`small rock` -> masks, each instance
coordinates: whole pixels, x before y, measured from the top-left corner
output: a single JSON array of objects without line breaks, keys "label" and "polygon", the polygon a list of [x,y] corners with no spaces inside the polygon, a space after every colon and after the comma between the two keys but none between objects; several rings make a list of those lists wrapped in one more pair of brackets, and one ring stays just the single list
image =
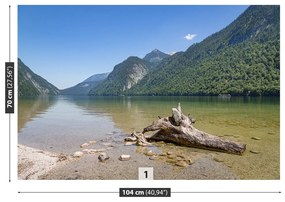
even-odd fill
[{"label": "small rock", "polygon": [[73,156],[74,157],[78,158],[82,156],[83,156],[83,152],[79,151],[78,151],[74,153]]},{"label": "small rock", "polygon": [[125,145],[126,146],[135,145],[137,143],[135,142],[125,142],[124,146]]},{"label": "small rock", "polygon": [[261,140],[261,138],[257,137],[251,137],[251,139],[256,140]]},{"label": "small rock", "polygon": [[185,156],[181,155],[177,155],[177,157],[179,157],[185,159]]},{"label": "small rock", "polygon": [[251,153],[255,154],[259,154],[260,152],[261,151],[254,150],[250,150]]},{"label": "small rock", "polygon": [[171,159],[175,159],[176,157],[176,155],[175,155],[171,154],[173,155],[168,155],[167,158]]},{"label": "small rock", "polygon": [[135,137],[133,137],[129,136],[131,137],[127,137],[123,140],[128,141],[129,141],[133,142],[137,140],[137,138]]},{"label": "small rock", "polygon": [[155,154],[150,150],[146,152],[145,155],[148,156],[153,156]]},{"label": "small rock", "polygon": [[145,147],[152,146],[152,144],[150,143],[148,143],[136,142],[136,145],[139,146]]},{"label": "small rock", "polygon": [[106,152],[103,152],[99,154],[98,158],[100,162],[104,162],[110,158]]},{"label": "small rock", "polygon": [[107,135],[113,135],[113,133],[107,133]]},{"label": "small rock", "polygon": [[153,160],[155,160],[160,159],[156,156],[152,156],[148,159]]},{"label": "small rock", "polygon": [[190,165],[194,163],[193,162],[192,159],[188,158],[184,160],[184,161]]},{"label": "small rock", "polygon": [[224,160],[216,157],[214,157],[213,160],[215,160],[217,162],[224,162]]},{"label": "small rock", "polygon": [[90,144],[88,143],[82,143],[84,144],[80,145],[80,148],[88,147]]},{"label": "small rock", "polygon": [[169,151],[168,150],[167,155],[173,155],[173,152]]},{"label": "small rock", "polygon": [[179,156],[177,156],[177,160],[180,161],[185,160],[185,159]]},{"label": "small rock", "polygon": [[127,161],[131,159],[131,156],[130,155],[122,154],[119,158],[120,161]]},{"label": "small rock", "polygon": [[160,153],[159,156],[167,156],[167,154],[165,153]]},{"label": "small rock", "polygon": [[169,159],[165,161],[168,163],[177,163],[177,160],[175,159]]},{"label": "small rock", "polygon": [[274,132],[268,132],[268,134],[272,135],[276,135],[275,134]]},{"label": "small rock", "polygon": [[174,165],[176,165],[180,167],[187,167],[189,164],[184,161],[179,161]]}]

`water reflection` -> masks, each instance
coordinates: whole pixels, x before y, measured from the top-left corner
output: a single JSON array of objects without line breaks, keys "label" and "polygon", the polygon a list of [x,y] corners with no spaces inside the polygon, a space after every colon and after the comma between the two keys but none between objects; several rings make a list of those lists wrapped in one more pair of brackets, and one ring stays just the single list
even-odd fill
[{"label": "water reflection", "polygon": [[[19,142],[34,147],[47,150],[66,152],[73,152],[79,150],[79,145],[90,140],[96,140],[105,138],[108,133],[115,131],[122,131],[125,133],[131,133],[133,129],[140,131],[145,127],[152,123],[158,116],[162,117],[171,115],[171,108],[176,106],[179,101],[185,114],[190,113],[196,120],[195,127],[203,131],[247,144],[247,150],[243,156],[234,156],[222,153],[210,152],[203,150],[174,146],[175,150],[193,157],[195,152],[201,154],[210,154],[216,156],[223,160],[223,164],[228,166],[242,178],[249,179],[279,179],[280,175],[280,166],[279,162],[280,156],[280,102],[279,98],[265,97],[233,97],[229,99],[220,99],[217,97],[175,97],[75,97],[59,96],[58,98],[29,100],[19,100]],[[173,147],[166,145],[161,149],[165,152]],[[248,152],[251,150],[256,150],[261,151],[259,155]],[[255,140],[251,137],[259,137],[261,140]],[[138,152],[144,152],[137,148]]]},{"label": "water reflection", "polygon": [[35,97],[31,98],[20,98],[18,102],[19,103],[18,108],[18,115],[19,113],[18,120],[18,132],[20,132],[22,128],[24,128],[27,122],[31,121],[35,116],[40,116],[47,111],[47,109],[56,103],[57,99],[58,98],[52,97]]},{"label": "water reflection", "polygon": [[83,97],[69,98],[77,105],[85,109],[90,113],[98,114],[99,113],[104,113],[110,117],[117,127],[123,129],[126,133],[130,133],[134,128],[137,130],[141,130],[146,126],[152,123],[158,116],[162,117],[171,115],[171,108],[176,106],[179,101],[181,103],[182,109],[185,114],[189,113],[197,119],[197,126],[201,127],[201,129],[211,129],[207,126],[217,125],[221,127],[224,127],[229,124],[233,126],[236,125],[246,127],[259,127],[264,126],[265,123],[274,127],[279,127],[279,98],[265,98],[257,97],[253,98],[247,97],[233,97],[229,100],[221,100],[217,97],[202,97],[196,96],[198,97]]},{"label": "water reflection", "polygon": [[[25,127],[20,129],[18,139],[19,143],[33,147],[50,151],[72,153],[80,149],[80,145],[91,140],[103,139],[109,131],[110,132],[117,130],[109,116],[105,116],[104,114],[97,115],[91,114],[83,107],[76,105],[71,99],[63,97],[58,97],[56,102],[44,111],[35,111],[32,118],[27,122],[22,122],[22,117],[26,115],[22,110],[19,114],[19,125],[25,125]],[[19,100],[19,105],[25,105],[25,102]]]}]

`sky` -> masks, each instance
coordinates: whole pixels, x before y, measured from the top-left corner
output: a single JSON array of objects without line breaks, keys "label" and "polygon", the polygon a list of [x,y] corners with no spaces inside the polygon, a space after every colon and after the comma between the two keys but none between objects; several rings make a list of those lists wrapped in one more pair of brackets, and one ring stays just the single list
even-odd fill
[{"label": "sky", "polygon": [[41,76],[60,89],[68,88],[77,84],[89,77],[95,74],[109,72],[113,70],[114,66],[124,61],[130,56],[137,56],[142,58],[148,53],[155,49],[170,54],[180,51],[185,51],[194,43],[200,42],[207,37],[216,32],[221,30],[237,18],[248,6],[162,6],[76,6],[40,6],[20,5],[18,8],[18,57],[37,74]]}]

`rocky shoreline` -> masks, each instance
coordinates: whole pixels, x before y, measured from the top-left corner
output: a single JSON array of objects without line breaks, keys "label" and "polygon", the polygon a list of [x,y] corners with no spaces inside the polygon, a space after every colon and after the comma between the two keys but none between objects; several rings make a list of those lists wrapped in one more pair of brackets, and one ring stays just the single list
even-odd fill
[{"label": "rocky shoreline", "polygon": [[25,180],[37,179],[44,180],[74,180],[78,179],[83,180],[134,180],[138,179],[138,167],[153,167],[154,171],[154,179],[161,180],[176,179],[240,179],[231,170],[220,161],[218,161],[209,154],[202,154],[198,152],[193,152],[189,155],[182,154],[177,146],[164,146],[168,144],[161,142],[155,143],[155,146],[146,147],[138,146],[131,144],[125,144],[121,141],[108,142],[105,140],[99,142],[93,140],[79,145],[80,149],[72,154],[66,154],[50,152],[37,149],[18,144],[18,178]]}]

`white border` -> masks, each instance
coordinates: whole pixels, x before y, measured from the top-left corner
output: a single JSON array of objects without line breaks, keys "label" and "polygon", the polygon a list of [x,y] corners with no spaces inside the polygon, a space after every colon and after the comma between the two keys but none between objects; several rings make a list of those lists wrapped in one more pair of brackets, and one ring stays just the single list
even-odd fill
[{"label": "white border", "polygon": [[[256,194],[225,194],[221,193],[207,194],[172,194],[172,198],[135,198],[135,200],[149,200],[153,199],[158,200],[174,200],[186,199],[191,201],[195,200],[222,201],[242,201],[263,200],[282,201],[285,199],[284,194],[284,161],[280,157],[280,174],[281,180],[188,180],[158,180],[150,181],[126,180],[122,181],[118,180],[109,180],[63,181],[17,181],[17,114],[12,115],[12,160],[11,164],[12,168],[12,182],[8,183],[8,153],[9,149],[8,128],[8,115],[4,111],[4,62],[8,60],[8,5],[12,5],[12,51],[11,60],[17,64],[17,5],[54,5],[58,4],[63,5],[143,5],[239,5],[266,4],[276,4],[281,5],[281,48],[280,53],[283,53],[284,43],[283,37],[284,27],[282,21],[284,15],[283,8],[284,4],[282,0],[247,0],[231,1],[219,0],[213,1],[209,0],[191,1],[184,1],[180,0],[170,1],[155,0],[139,1],[122,0],[124,1],[108,0],[93,1],[87,0],[52,0],[48,1],[44,0],[21,0],[15,1],[1,0],[0,14],[1,30],[0,44],[1,56],[0,54],[2,68],[0,68],[1,80],[0,86],[1,92],[0,106],[1,118],[1,131],[2,139],[0,147],[1,161],[0,171],[1,193],[0,197],[3,198],[1,201],[7,200],[12,201],[16,200],[25,201],[46,201],[67,199],[72,201],[85,200],[100,200],[100,198],[121,200],[134,200],[134,198],[119,198],[119,194],[19,194],[18,191],[58,191],[107,192],[118,192],[120,187],[167,187],[171,188],[173,192],[198,192],[203,191],[208,192],[219,191],[237,192],[260,191],[260,192],[281,191],[281,194],[268,194],[264,193]],[[283,121],[284,108],[282,104],[284,100],[284,96],[281,92],[280,110],[281,108],[280,117],[281,133],[280,141],[281,149],[280,154],[284,159],[284,155]],[[284,65],[283,58],[281,58],[281,70]],[[281,74],[281,90],[283,90],[282,82],[283,74]],[[17,101],[14,106],[17,107]],[[15,70],[15,78],[17,75]],[[17,92],[17,87],[14,91]]]}]

